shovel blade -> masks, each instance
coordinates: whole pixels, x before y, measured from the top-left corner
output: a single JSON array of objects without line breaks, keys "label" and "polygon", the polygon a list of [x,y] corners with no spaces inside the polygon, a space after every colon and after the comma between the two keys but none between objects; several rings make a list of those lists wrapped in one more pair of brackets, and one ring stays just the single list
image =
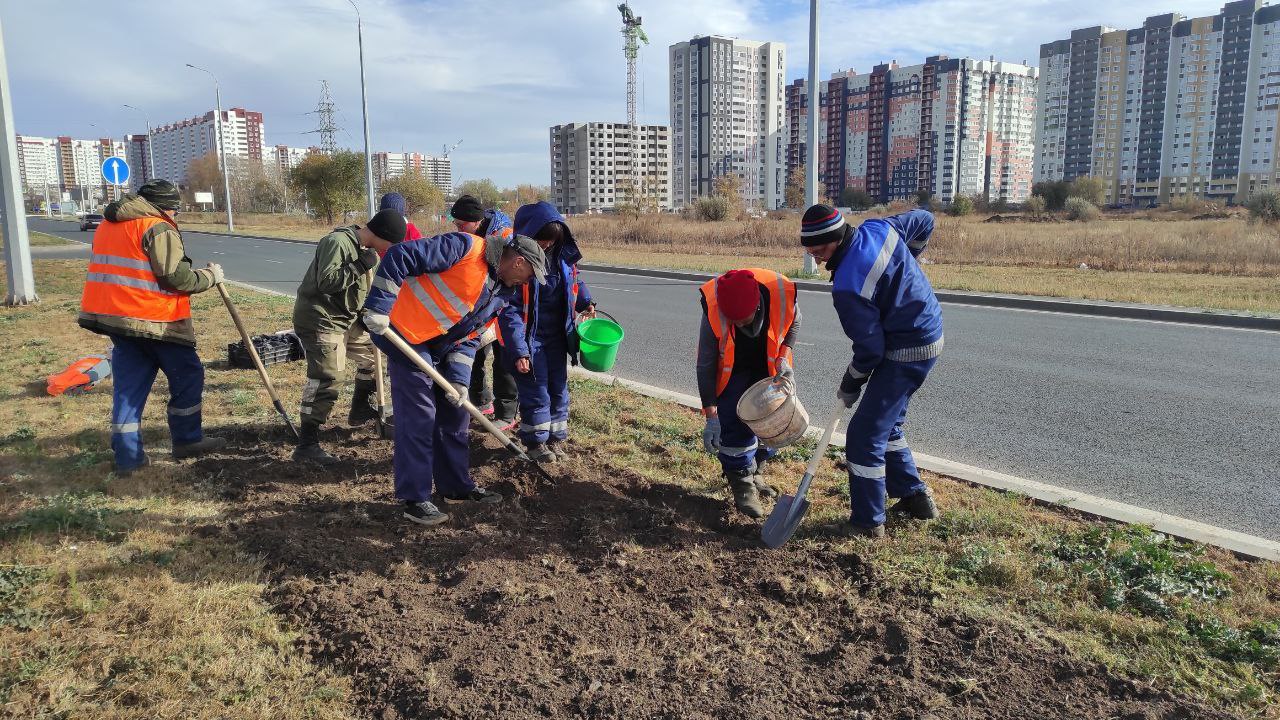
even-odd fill
[{"label": "shovel blade", "polygon": [[802,522],[810,504],[806,498],[797,498],[792,495],[785,495],[777,500],[761,531],[761,538],[766,546],[775,549],[780,547],[791,537]]}]

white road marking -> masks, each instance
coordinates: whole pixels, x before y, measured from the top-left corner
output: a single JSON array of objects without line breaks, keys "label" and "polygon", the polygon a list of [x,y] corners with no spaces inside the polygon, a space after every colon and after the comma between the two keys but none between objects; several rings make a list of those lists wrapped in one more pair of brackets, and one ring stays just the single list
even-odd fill
[{"label": "white road marking", "polygon": [[594,289],[617,291],[631,293],[635,293],[640,292],[637,290],[633,290],[621,288],[616,288],[596,285]]}]

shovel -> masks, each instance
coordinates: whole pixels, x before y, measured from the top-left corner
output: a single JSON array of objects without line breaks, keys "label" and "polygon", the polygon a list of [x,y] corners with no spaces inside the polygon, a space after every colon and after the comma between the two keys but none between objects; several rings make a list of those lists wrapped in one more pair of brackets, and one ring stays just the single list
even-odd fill
[{"label": "shovel", "polygon": [[296,440],[299,436],[298,430],[284,408],[247,330],[223,283],[218,283],[216,286],[229,312],[247,350],[272,400],[276,410],[284,420],[290,432]]},{"label": "shovel", "polygon": [[[384,359],[380,350],[375,345],[373,349],[374,357],[375,394],[378,414],[376,424],[376,431],[379,437],[385,439],[393,439],[391,430],[386,423],[386,393],[384,375]],[[374,270],[370,269],[366,274],[371,288],[374,277]]]},{"label": "shovel", "polygon": [[453,387],[430,363],[425,360],[404,340],[393,329],[388,329],[382,336],[397,348],[421,370],[431,378],[454,403],[463,408],[491,434],[501,442],[505,448],[517,457],[531,464],[544,479],[552,481],[552,477],[544,468],[532,461],[518,445],[492,423],[482,412],[456,391]]},{"label": "shovel", "polygon": [[807,493],[820,461],[824,456],[834,431],[846,409],[838,402],[821,439],[812,456],[795,495],[784,495],[776,502],[761,531],[762,540],[766,546],[776,549],[782,546],[794,533],[801,523],[809,507]]}]

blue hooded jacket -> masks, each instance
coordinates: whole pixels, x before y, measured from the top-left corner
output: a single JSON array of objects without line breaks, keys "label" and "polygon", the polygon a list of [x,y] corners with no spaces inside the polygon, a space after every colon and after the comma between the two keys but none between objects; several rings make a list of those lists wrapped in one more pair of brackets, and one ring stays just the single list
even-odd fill
[{"label": "blue hooded jacket", "polygon": [[[404,282],[411,278],[430,273],[441,273],[457,264],[467,253],[476,237],[467,233],[451,232],[418,241],[393,244],[380,263],[363,308],[389,316]],[[465,385],[469,383],[475,354],[479,346],[478,332],[510,302],[515,290],[503,286],[496,278],[494,271],[489,268],[489,280],[474,307],[444,334],[416,347],[429,353],[448,382]],[[379,336],[374,336],[373,341],[386,353],[394,355],[400,352]]]},{"label": "blue hooded jacket", "polygon": [[932,215],[925,210],[915,210],[895,217],[867,220],[855,231],[851,228],[827,265],[832,272],[834,305],[843,328],[852,343],[851,376],[865,379],[885,359],[902,362],[923,361],[940,355],[943,343],[943,326],[940,306],[928,280],[915,259],[915,254],[926,246],[933,227]]},{"label": "blue hooded jacket", "polygon": [[[512,361],[524,357],[529,357],[543,345],[545,339],[554,337],[557,332],[563,333],[571,354],[575,345],[572,341],[576,331],[576,314],[587,310],[593,303],[587,286],[577,278],[577,264],[582,256],[566,220],[551,203],[542,201],[519,207],[515,217],[515,233],[533,238],[550,222],[560,222],[564,227],[565,234],[561,242],[547,254],[546,285],[529,284],[521,293],[513,293],[512,301],[499,315],[499,327],[506,352],[504,356]],[[563,327],[540,327],[541,316],[555,316],[563,314]],[[573,299],[574,290],[578,296]]]}]

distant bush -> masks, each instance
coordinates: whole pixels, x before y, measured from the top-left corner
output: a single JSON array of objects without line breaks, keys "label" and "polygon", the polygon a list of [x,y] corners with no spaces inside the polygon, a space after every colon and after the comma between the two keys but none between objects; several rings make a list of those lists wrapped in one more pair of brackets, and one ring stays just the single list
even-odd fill
[{"label": "distant bush", "polygon": [[958,196],[947,208],[947,214],[954,216],[966,216],[972,214],[974,209],[974,203],[968,196]]},{"label": "distant bush", "polygon": [[696,219],[704,221],[715,222],[733,219],[735,215],[734,208],[730,200],[720,196],[705,196],[697,199],[693,206],[693,214]]},{"label": "distant bush", "polygon": [[1080,197],[1069,197],[1065,203],[1065,209],[1068,219],[1075,221],[1088,222],[1096,220],[1101,217],[1101,213],[1098,207],[1084,198]]},{"label": "distant bush", "polygon": [[1097,207],[1104,203],[1105,187],[1103,179],[1094,177],[1078,177],[1073,180],[1068,189],[1068,197],[1083,198]]},{"label": "distant bush", "polygon": [[867,211],[870,214],[888,214],[891,208],[885,204],[877,204],[868,208]]},{"label": "distant bush", "polygon": [[846,188],[840,192],[838,200],[838,205],[842,207],[848,207],[856,211],[864,211],[871,207],[874,203],[874,199],[865,191],[854,188]]},{"label": "distant bush", "polygon": [[1047,211],[1059,211],[1063,209],[1070,192],[1070,184],[1062,181],[1036,183],[1032,186],[1032,196],[1039,196],[1045,200]]},{"label": "distant bush", "polygon": [[1252,194],[1246,203],[1250,216],[1251,221],[1259,221],[1267,223],[1272,223],[1280,220],[1280,194],[1270,191],[1263,191]]},{"label": "distant bush", "polygon": [[1033,195],[1023,203],[1022,208],[1025,213],[1032,216],[1043,216],[1046,212],[1046,203],[1044,197]]}]

